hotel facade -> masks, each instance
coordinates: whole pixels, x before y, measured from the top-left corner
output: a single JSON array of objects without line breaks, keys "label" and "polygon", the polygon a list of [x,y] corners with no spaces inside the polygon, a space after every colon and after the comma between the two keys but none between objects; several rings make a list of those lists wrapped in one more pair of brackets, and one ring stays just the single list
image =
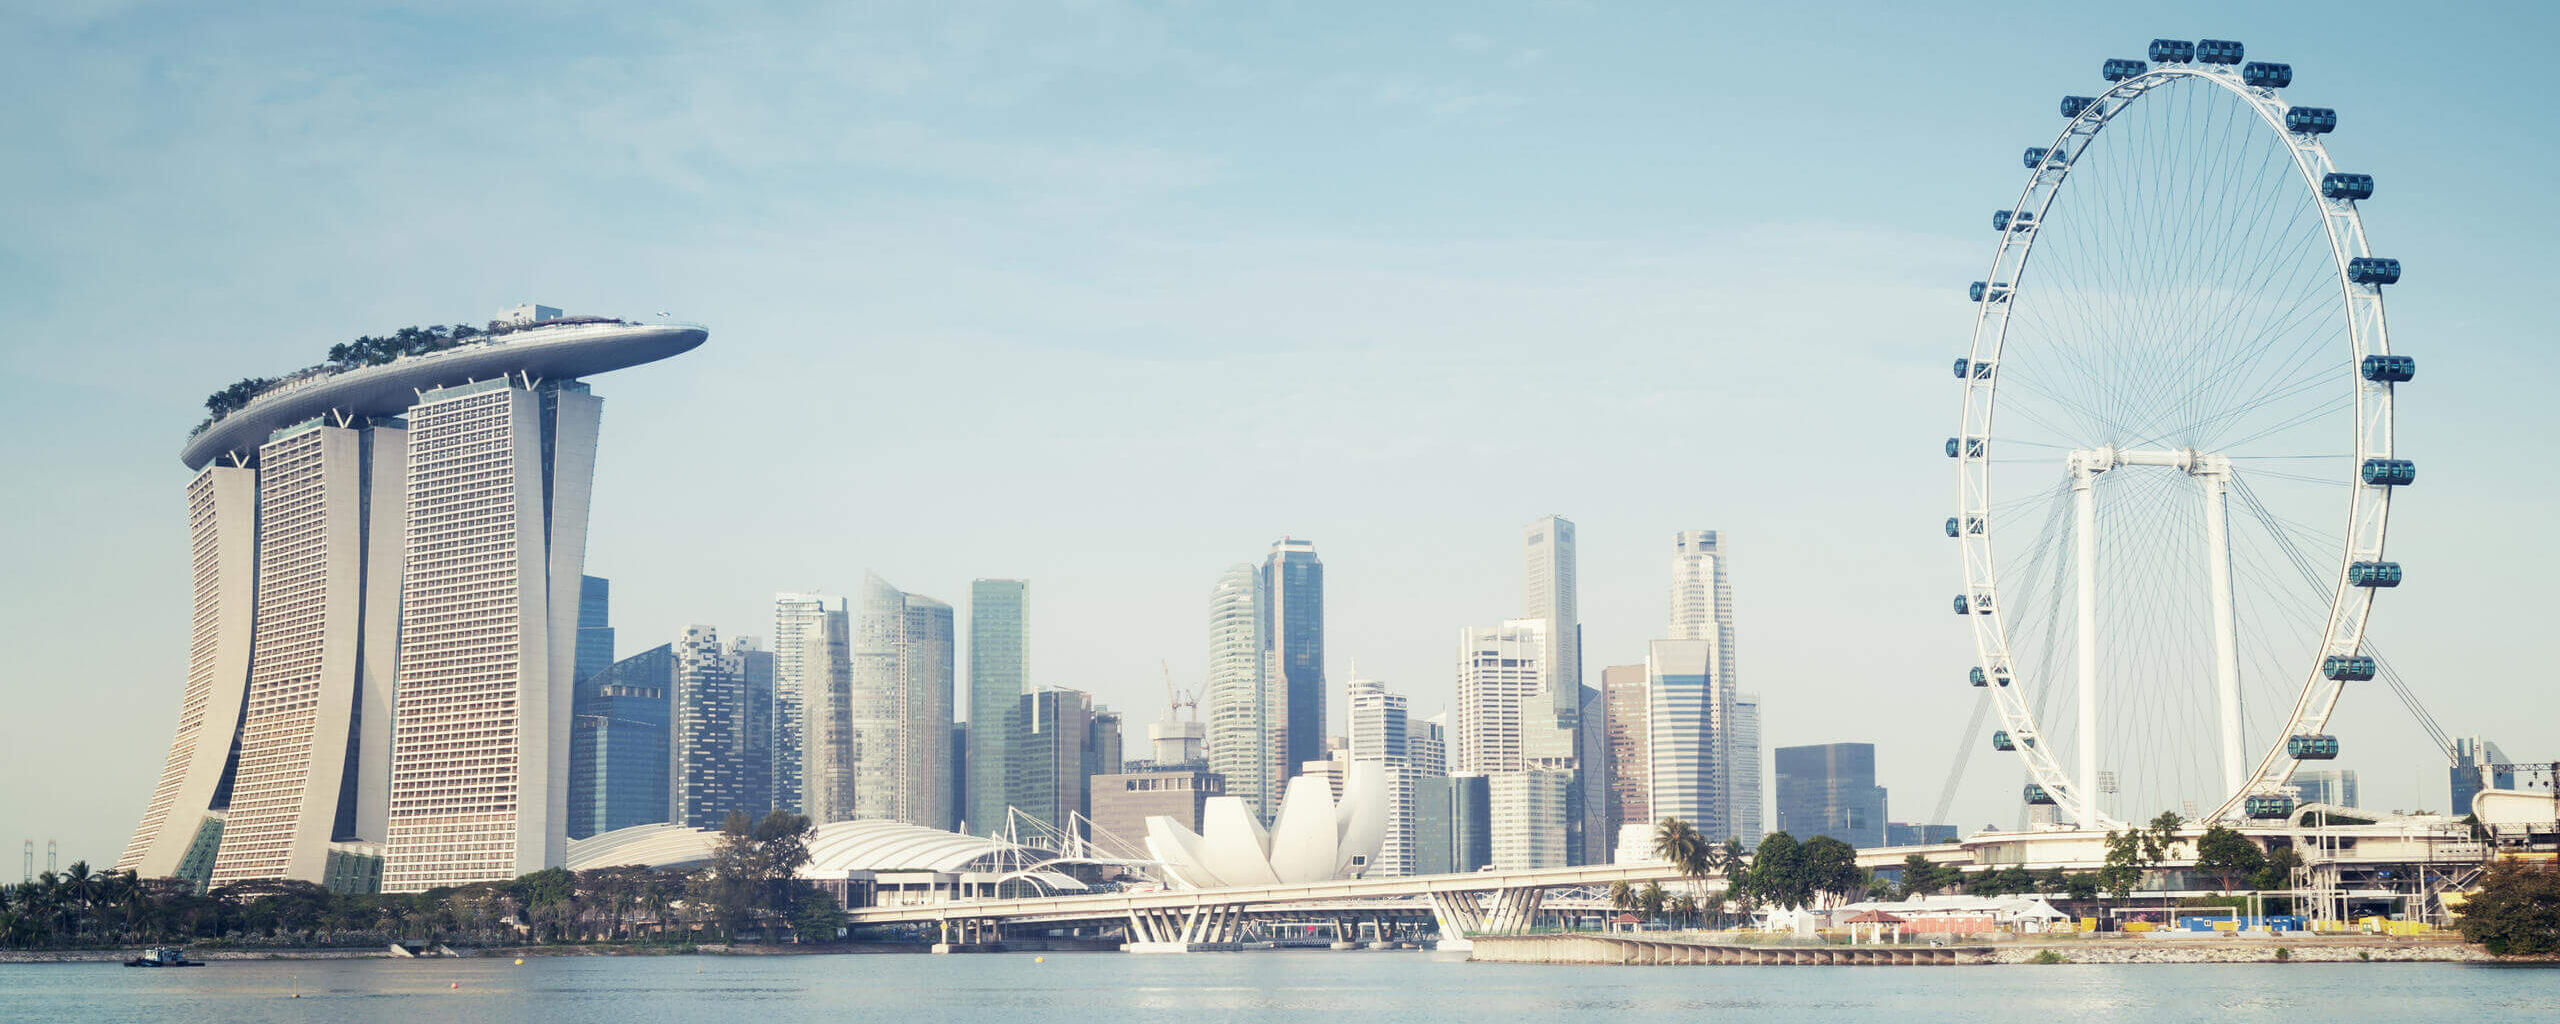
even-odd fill
[{"label": "hotel facade", "polygon": [[187,488],[194,600],[187,676],[163,772],[118,868],[212,885],[258,879],[379,878],[384,892],[505,879],[566,861],[569,743],[590,487],[602,404],[580,378],[681,354],[707,339],[701,327],[633,324],[525,306],[485,331],[404,335],[406,354],[374,360],[344,359],[254,387],[188,438],[180,457],[197,475]]}]

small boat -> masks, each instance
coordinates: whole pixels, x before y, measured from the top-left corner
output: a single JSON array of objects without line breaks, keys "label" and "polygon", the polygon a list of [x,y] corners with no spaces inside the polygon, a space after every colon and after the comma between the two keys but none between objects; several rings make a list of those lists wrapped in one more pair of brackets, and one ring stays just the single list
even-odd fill
[{"label": "small boat", "polygon": [[203,962],[186,960],[181,949],[174,947],[156,947],[147,950],[139,957],[125,961],[123,966],[148,968],[167,967],[187,967],[204,966]]}]

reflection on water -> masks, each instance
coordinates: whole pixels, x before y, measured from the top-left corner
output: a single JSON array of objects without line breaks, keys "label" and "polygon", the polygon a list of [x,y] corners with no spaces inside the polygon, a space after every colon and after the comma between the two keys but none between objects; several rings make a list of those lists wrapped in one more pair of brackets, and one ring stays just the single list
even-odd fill
[{"label": "reflection on water", "polygon": [[772,1024],[881,1021],[1105,1022],[1334,1021],[1644,1020],[1746,1014],[1751,1024],[1797,1021],[1917,1021],[2037,1018],[2086,1022],[2178,1019],[2301,1022],[2307,1012],[2462,1020],[2560,1020],[2560,974],[2445,964],[2335,964],[2152,966],[2083,965],[1932,968],[1818,967],[1555,967],[1479,964],[1422,952],[1307,952],[1148,956],[1103,953],[1033,956],[537,957],[518,967],[505,960],[222,961],[201,969],[146,971],[90,964],[0,966],[0,1020],[100,1024],[130,1021],[395,1024],[528,1020],[554,1024]]}]

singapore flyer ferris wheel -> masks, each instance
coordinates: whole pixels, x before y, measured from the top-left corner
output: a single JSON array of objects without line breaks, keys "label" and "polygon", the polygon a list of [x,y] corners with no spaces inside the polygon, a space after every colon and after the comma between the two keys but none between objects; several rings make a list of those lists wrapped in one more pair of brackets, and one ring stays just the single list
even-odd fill
[{"label": "singapore flyer ferris wheel", "polygon": [[1978,659],[1968,681],[1987,690],[2000,727],[1992,744],[2025,764],[2023,799],[2085,829],[2113,828],[2167,809],[2195,821],[2288,818],[2298,801],[2288,783],[2300,767],[2338,757],[2329,721],[2342,695],[2377,672],[2364,635],[2377,594],[2403,579],[2384,549],[2390,499],[2416,472],[2393,448],[2393,388],[2414,378],[2414,361],[2389,348],[2382,291],[2401,277],[2398,261],[2372,256],[2358,207],[2376,193],[2372,177],[2339,169],[2323,141],[2341,125],[2335,110],[2289,102],[2290,65],[2248,60],[2240,42],[2153,40],[2146,60],[2105,60],[2103,90],[2062,98],[2060,132],[2024,153],[2025,187],[1989,220],[1999,237],[1989,272],[1969,290],[1976,318],[1970,351],[1952,366],[1963,396],[1961,426],[1945,445],[1957,471],[1957,504],[1945,530],[1961,549],[1964,578],[1953,609],[1969,623]]}]

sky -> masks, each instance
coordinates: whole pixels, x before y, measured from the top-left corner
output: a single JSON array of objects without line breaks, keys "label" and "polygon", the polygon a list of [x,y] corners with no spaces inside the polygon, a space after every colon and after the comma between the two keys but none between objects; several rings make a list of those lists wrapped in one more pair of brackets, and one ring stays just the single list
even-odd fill
[{"label": "sky", "polygon": [[[2391,546],[2411,580],[2380,603],[2372,633],[2450,732],[2487,735],[2519,758],[2560,756],[2540,651],[2560,487],[2533,446],[2560,432],[2551,327],[2537,310],[2556,227],[2550,122],[2537,99],[2555,14],[2543,5],[2321,5],[2318,16],[2210,3],[2044,9],[1933,4],[460,3],[378,5],[70,2],[0,10],[0,317],[1,614],[16,642],[0,669],[0,842],[59,840],[63,862],[116,858],[158,774],[183,684],[189,598],[178,444],[222,383],[315,363],[332,343],[409,324],[479,322],[516,303],[708,324],[711,341],[679,359],[608,375],[587,565],[611,580],[624,655],[700,623],[762,635],[776,590],[854,591],[866,570],[961,609],[972,577],[1031,579],[1034,680],[1090,690],[1140,726],[1206,672],[1206,597],[1218,572],[1285,535],[1313,539],[1327,567],[1327,670],[1337,689],[1353,668],[1410,695],[1417,716],[1451,704],[1458,630],[1519,614],[1521,526],[1552,511],[1579,523],[1586,672],[1637,661],[1664,626],[1673,531],[1720,529],[1731,552],[1741,686],[1764,695],[1764,745],[1872,740],[1895,820],[1927,818],[1960,763],[1951,821],[2012,821],[2018,768],[1960,740],[1974,703],[1969,635],[1946,611],[1961,569],[1941,530],[1953,482],[1939,447],[1959,413],[1946,368],[1972,330],[1963,289],[1992,255],[1988,216],[2020,187],[2019,150],[2052,138],[2059,96],[2099,90],[2098,65],[2160,36],[2233,38],[2298,69],[2289,97],[2342,111],[2331,152],[2381,182],[2365,228],[2409,273],[2389,295],[2393,344],[2422,365],[2400,400],[2400,450],[2426,471],[2394,507]],[[2370,807],[2442,807],[2445,776],[2411,717],[2377,688],[2351,692],[2335,724]]]}]

